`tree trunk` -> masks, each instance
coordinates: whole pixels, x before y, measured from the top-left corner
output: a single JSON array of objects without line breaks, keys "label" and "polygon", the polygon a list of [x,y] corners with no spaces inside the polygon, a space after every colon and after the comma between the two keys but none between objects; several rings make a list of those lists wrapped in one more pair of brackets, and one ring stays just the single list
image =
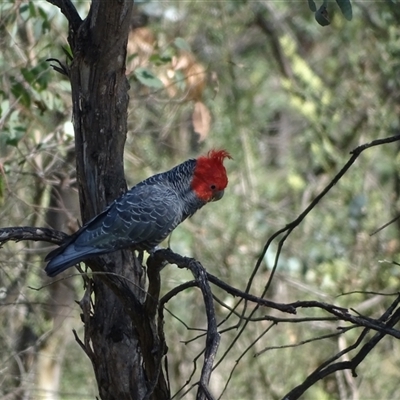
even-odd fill
[{"label": "tree trunk", "polygon": [[[93,0],[87,19],[81,21],[69,0],[48,0],[60,7],[70,22],[69,40],[73,54],[73,60],[69,70],[72,92],[77,174],[82,218],[84,223],[101,211],[113,200],[126,190],[123,167],[123,155],[127,129],[128,83],[125,74],[126,48],[131,19],[133,0]],[[87,292],[81,302],[85,327],[85,339],[80,344],[91,359],[102,399],[169,399],[169,393],[161,368],[161,359],[165,352],[165,344],[159,340],[156,324],[154,304],[151,309],[145,304],[146,297],[144,269],[132,251],[124,250],[88,262],[92,270],[100,273],[94,274],[92,280],[87,281]],[[157,297],[157,291],[151,294]]]}]

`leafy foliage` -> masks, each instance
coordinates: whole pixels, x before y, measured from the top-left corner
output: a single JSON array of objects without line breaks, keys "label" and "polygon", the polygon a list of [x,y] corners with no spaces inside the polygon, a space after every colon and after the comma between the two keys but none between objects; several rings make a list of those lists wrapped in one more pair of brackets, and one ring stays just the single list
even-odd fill
[{"label": "leafy foliage", "polygon": [[[308,0],[308,5],[311,11],[315,13],[315,18],[318,23],[322,26],[326,26],[330,24],[330,19],[328,9],[328,0],[324,0],[318,9],[314,1],[315,0]],[[343,16],[349,21],[351,21],[353,17],[353,14],[351,0],[335,0]]]}]

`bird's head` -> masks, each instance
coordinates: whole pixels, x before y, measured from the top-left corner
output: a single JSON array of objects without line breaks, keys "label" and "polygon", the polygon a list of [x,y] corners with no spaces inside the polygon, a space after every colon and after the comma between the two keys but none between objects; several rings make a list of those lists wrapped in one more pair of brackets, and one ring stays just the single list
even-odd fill
[{"label": "bird's head", "polygon": [[215,201],[219,200],[223,197],[224,191],[228,183],[228,180],[225,167],[224,167],[223,162],[225,158],[233,159],[228,152],[224,150],[210,150],[206,156],[202,156],[197,159],[191,186],[192,189],[196,194],[198,198],[206,202]]}]

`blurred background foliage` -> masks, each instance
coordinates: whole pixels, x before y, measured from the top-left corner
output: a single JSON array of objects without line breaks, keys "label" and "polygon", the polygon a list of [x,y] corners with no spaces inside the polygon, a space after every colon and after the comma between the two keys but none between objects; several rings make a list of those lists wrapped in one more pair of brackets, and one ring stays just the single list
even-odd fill
[{"label": "blurred background foliage", "polygon": [[[235,159],[227,163],[230,182],[224,198],[195,215],[175,231],[169,241],[173,251],[199,259],[211,273],[244,290],[267,238],[295,218],[330,181],[349,158],[349,152],[362,143],[400,133],[400,9],[398,1],[370,2],[352,1],[353,20],[349,23],[334,2],[326,2],[331,24],[321,28],[307,2],[229,1],[211,2],[146,1],[136,3],[128,49],[127,74],[130,84],[129,129],[126,146],[126,176],[129,187],[148,176],[214,148],[226,148]],[[50,69],[49,57],[68,63],[67,23],[56,7],[44,1],[16,1],[0,3],[0,226],[54,226],[55,213],[63,217],[57,227],[71,234],[78,226],[79,215],[74,176],[73,137],[70,90],[67,78]],[[364,315],[379,317],[393,298],[379,293],[398,293],[398,283],[399,221],[372,235],[378,228],[400,214],[399,149],[396,143],[369,149],[286,241],[267,297],[280,303],[313,299],[353,308]],[[80,278],[68,278],[63,286],[51,285],[42,272],[44,255],[50,246],[26,242],[5,244],[0,253],[0,312],[3,323],[0,329],[0,394],[9,398],[85,399],[95,397],[96,387],[90,364],[73,340],[72,327],[80,331],[79,307],[75,303],[83,294]],[[238,317],[229,313],[224,305],[233,306],[235,300],[215,288],[218,316],[224,331],[212,385],[213,392],[227,399],[279,399],[319,365],[355,340],[361,329],[353,329],[338,337],[338,322],[325,320],[274,325],[267,321],[251,322],[236,343]],[[357,370],[359,377],[340,371],[308,390],[304,399],[395,399],[400,371],[399,344],[387,336]],[[205,318],[200,292],[193,288],[168,301],[165,325],[172,394],[180,390],[196,367],[193,360],[203,349]],[[250,291],[258,296],[267,284],[278,243],[273,241]],[[192,278],[189,273],[169,266],[163,270],[163,293]],[[85,1],[73,2],[84,18],[90,5]],[[323,313],[305,309],[300,316],[327,317]],[[292,347],[306,340],[332,334],[330,338]],[[254,317],[270,314],[286,317],[262,308]],[[46,384],[50,375],[57,384],[52,390]],[[57,365],[56,375],[45,374]],[[184,398],[195,398],[191,391]],[[177,396],[184,394],[190,383]]]}]

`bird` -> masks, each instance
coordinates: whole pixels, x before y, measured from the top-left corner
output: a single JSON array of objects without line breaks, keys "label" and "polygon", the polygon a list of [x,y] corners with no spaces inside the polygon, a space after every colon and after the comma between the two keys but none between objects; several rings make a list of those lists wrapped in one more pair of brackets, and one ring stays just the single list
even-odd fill
[{"label": "bird", "polygon": [[226,158],[233,159],[227,150],[211,150],[205,155],[200,156],[196,159],[190,159],[165,172],[154,175],[137,184],[114,201],[102,212],[89,221],[45,257],[47,264],[45,271],[49,277],[53,277],[82,261],[101,255],[127,248],[140,251],[150,251],[160,244],[177,226],[209,202],[217,201],[221,199],[228,184],[228,177],[223,163]]}]

